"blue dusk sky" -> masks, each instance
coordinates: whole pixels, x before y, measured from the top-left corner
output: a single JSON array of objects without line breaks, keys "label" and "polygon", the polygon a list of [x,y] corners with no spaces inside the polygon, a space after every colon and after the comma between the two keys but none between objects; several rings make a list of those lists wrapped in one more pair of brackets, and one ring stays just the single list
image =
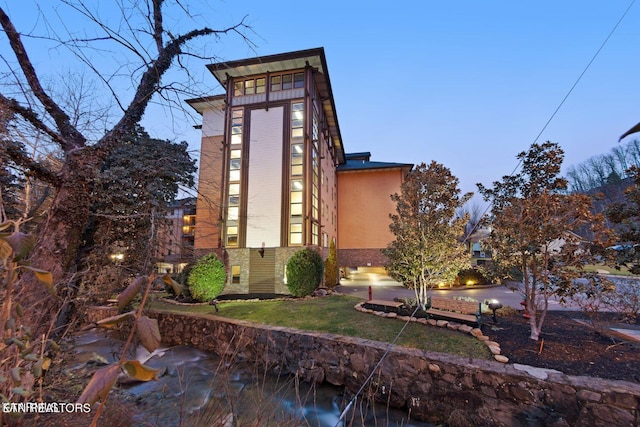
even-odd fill
[{"label": "blue dusk sky", "polygon": [[[197,1],[196,22],[220,28],[243,18],[252,26],[251,40],[256,46],[249,46],[238,37],[224,36],[220,40],[207,39],[202,49],[226,61],[324,46],[344,144],[347,152],[371,151],[372,160],[413,163],[436,161],[448,166],[460,180],[463,191],[475,191],[477,181],[487,185],[515,169],[516,155],[531,145],[632,1],[628,0],[591,0],[485,1],[469,0],[372,2],[327,0],[322,2],[244,1]],[[556,141],[566,151],[565,168],[599,154],[605,154],[616,145],[619,136],[640,120],[640,4],[634,4],[537,142]],[[143,123],[152,136],[188,141],[195,151],[199,146],[199,133],[191,128],[195,122],[179,115],[167,120],[167,109],[152,108]],[[43,22],[35,11],[35,1],[0,0],[21,31],[37,30]],[[48,76],[74,69],[59,50],[44,49],[42,41],[28,40],[35,58],[42,54]],[[202,81],[201,96],[222,93],[214,78],[204,68],[206,61],[190,60],[189,69]],[[65,18],[67,29],[76,30],[86,24],[79,18]],[[51,11],[58,1],[38,1],[42,10]],[[8,56],[6,38],[0,35],[0,55]],[[109,2],[102,2],[104,16],[109,16]],[[59,17],[73,16],[68,11],[58,8]],[[178,31],[189,26],[167,22]]]}]

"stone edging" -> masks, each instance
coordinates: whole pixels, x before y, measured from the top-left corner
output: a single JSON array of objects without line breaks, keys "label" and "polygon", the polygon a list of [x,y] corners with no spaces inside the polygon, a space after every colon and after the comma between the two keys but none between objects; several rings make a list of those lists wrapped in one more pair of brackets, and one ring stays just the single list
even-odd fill
[{"label": "stone edging", "polygon": [[484,335],[480,328],[474,328],[470,326],[451,321],[419,318],[407,316],[402,316],[392,312],[388,313],[365,308],[363,306],[367,301],[358,303],[353,307],[360,312],[372,314],[381,317],[396,319],[406,322],[413,322],[431,326],[435,326],[444,328],[469,334],[485,344],[489,349],[493,355],[495,360],[502,363],[506,363],[510,360],[505,356],[501,354],[500,344],[490,340],[488,336]]}]

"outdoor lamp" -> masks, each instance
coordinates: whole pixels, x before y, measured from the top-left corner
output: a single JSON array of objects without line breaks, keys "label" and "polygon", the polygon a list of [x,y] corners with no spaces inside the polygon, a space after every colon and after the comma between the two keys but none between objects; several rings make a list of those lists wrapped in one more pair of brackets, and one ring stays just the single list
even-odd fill
[{"label": "outdoor lamp", "polygon": [[503,304],[498,301],[499,300],[493,299],[488,301],[488,307],[492,310],[493,314],[492,315],[492,319],[494,324],[497,324],[497,320],[496,313],[497,310],[503,307]]}]

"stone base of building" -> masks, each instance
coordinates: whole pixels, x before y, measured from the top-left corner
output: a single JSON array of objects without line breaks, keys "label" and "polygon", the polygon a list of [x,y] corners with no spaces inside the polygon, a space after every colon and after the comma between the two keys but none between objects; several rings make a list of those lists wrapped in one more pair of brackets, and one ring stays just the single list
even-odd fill
[{"label": "stone base of building", "polygon": [[197,257],[203,256],[208,253],[215,253],[224,263],[227,269],[227,283],[222,294],[286,294],[290,293],[285,280],[285,271],[287,262],[294,253],[302,249],[301,247],[278,247],[274,248],[229,248],[225,249],[217,248],[206,250],[199,250]]}]

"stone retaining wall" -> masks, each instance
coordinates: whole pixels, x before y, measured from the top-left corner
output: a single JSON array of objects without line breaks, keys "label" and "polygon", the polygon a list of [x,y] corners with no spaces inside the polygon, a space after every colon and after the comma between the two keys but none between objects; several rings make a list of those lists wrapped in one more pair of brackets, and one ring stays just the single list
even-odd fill
[{"label": "stone retaining wall", "polygon": [[[412,417],[430,422],[460,425],[461,420],[475,426],[637,426],[640,422],[640,385],[634,383],[570,376],[558,372],[521,365],[500,363],[400,347],[393,347],[376,373],[366,393],[393,406],[410,409]],[[387,348],[386,344],[367,340],[260,325],[205,315],[196,316],[157,312],[154,316],[158,319],[163,341],[169,345],[188,345],[242,362],[254,362],[270,371],[296,375],[307,381],[329,383],[345,387],[353,392],[359,389]]]}]

